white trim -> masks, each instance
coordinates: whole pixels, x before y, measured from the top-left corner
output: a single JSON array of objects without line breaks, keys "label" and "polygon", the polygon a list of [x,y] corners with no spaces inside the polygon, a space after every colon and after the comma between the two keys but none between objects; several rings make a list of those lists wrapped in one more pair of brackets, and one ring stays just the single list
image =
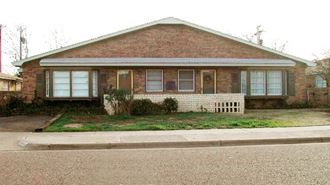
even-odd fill
[{"label": "white trim", "polygon": [[[164,83],[163,74],[163,70],[161,69],[148,69],[146,70],[145,85],[146,83],[145,90],[147,92],[163,92],[164,90]],[[161,71],[162,77],[162,81],[161,79],[162,83],[161,81],[162,87],[161,85],[161,90],[149,90],[147,89],[148,85],[148,71]]]},{"label": "white trim", "polygon": [[208,67],[221,66],[251,66],[258,67],[256,66],[265,67],[292,67],[296,65],[296,63],[290,60],[270,59],[258,59],[236,58],[137,58],[132,58],[62,58],[42,59],[40,62],[40,66],[45,67],[56,67],[73,66],[71,67],[80,66],[163,66],[161,67],[168,66],[204,66]]},{"label": "white trim", "polygon": [[[97,70],[92,70],[92,97],[98,97],[99,93],[99,71]],[[94,89],[96,94],[95,96],[94,91]],[[95,90],[94,88],[95,85]]]},{"label": "white trim", "polygon": [[240,38],[236,37],[217,31],[185,21],[171,17],[158,20],[127,29],[99,37],[85,41],[81,42],[54,50],[37,55],[18,61],[13,62],[13,66],[20,67],[24,63],[30,61],[42,58],[65,51],[93,43],[107,39],[127,33],[131,32],[159,24],[181,24],[201,30],[217,35],[223,37],[248,45],[256,48],[276,54],[293,60],[307,64],[309,66],[313,66],[314,64],[313,62],[291,55],[263,46],[250,42]]},{"label": "white trim", "polygon": [[[178,92],[195,92],[195,70],[193,69],[179,69],[177,73],[178,81],[178,86],[177,88]],[[193,71],[193,89],[189,90],[180,90],[180,83],[179,72],[182,71]]]},{"label": "white trim", "polygon": [[47,70],[45,72],[45,97],[49,98],[50,94],[50,72],[51,71]]},{"label": "white trim", "polygon": [[[247,91],[248,89],[247,90],[248,83],[247,85],[248,81],[248,78],[247,80],[248,74],[247,76],[248,71],[246,70],[241,70],[240,73],[240,93],[241,93],[245,95],[249,94],[248,93]],[[244,78],[245,82],[245,91],[243,91],[243,86],[242,79],[243,75],[242,77],[243,72],[245,74],[244,76],[245,80]]]}]

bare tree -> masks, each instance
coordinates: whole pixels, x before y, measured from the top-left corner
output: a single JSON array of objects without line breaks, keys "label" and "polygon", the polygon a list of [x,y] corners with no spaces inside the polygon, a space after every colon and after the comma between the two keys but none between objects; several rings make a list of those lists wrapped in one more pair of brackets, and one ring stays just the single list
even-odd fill
[{"label": "bare tree", "polygon": [[262,25],[258,25],[256,28],[256,32],[252,34],[247,34],[243,35],[244,38],[250,42],[253,42],[259,45],[263,45],[263,41],[262,36],[261,38],[263,32],[266,32],[262,29]]},{"label": "bare tree", "polygon": [[281,43],[277,41],[278,42],[273,42],[272,47],[272,48],[281,52],[284,52],[288,43],[288,41],[282,42]]},{"label": "bare tree", "polygon": [[49,39],[45,42],[49,45],[49,49],[51,50],[60,48],[65,46],[69,43],[69,39],[65,37],[64,31],[61,29],[55,29],[50,32],[50,34]]},{"label": "bare tree", "polygon": [[[263,41],[262,35],[265,31],[262,25],[258,25],[257,27],[256,25],[256,32],[252,34],[246,34],[242,37],[250,42],[251,42],[255,43],[259,45],[263,45],[264,43],[264,39]],[[282,52],[285,50],[288,43],[287,41],[283,42],[276,41],[275,43],[274,41],[271,47],[271,48]]]},{"label": "bare tree", "polygon": [[6,27],[6,29],[4,39],[4,53],[9,56],[10,59],[14,61],[20,60],[28,57],[28,52],[29,52],[26,27],[21,25],[19,27],[18,25],[15,29],[8,27]]},{"label": "bare tree", "polygon": [[4,31],[3,40],[3,49],[4,57],[10,60],[7,63],[4,59],[3,65],[3,69],[5,73],[9,73],[13,74],[16,73],[16,68],[10,63],[13,61],[17,61],[28,57],[29,54],[28,39],[27,29],[26,26],[18,25],[20,26],[5,26],[3,30]]}]

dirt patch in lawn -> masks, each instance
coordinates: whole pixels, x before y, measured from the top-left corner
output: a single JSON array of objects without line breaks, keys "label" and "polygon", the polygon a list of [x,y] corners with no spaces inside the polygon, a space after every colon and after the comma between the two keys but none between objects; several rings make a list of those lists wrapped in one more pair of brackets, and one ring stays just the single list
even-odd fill
[{"label": "dirt patch in lawn", "polygon": [[80,128],[84,125],[77,123],[72,123],[74,124],[69,124],[63,126],[66,128]]}]

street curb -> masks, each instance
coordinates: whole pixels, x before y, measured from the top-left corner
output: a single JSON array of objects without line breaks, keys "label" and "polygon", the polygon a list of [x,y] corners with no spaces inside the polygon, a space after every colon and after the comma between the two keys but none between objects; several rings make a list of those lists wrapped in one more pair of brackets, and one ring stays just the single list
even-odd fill
[{"label": "street curb", "polygon": [[46,122],[44,126],[42,127],[37,128],[33,131],[38,132],[42,132],[49,127],[49,126],[63,115],[63,113],[59,113],[61,114],[58,114],[50,120]]},{"label": "street curb", "polygon": [[316,143],[321,143],[330,142],[330,137],[310,137],[308,138],[287,138],[265,139],[257,139],[235,140],[223,140],[201,141],[189,141],[167,142],[152,142],[130,143],[92,143],[70,144],[44,144],[30,143],[25,140],[21,140],[18,144],[26,150],[73,150],[96,149],[132,149],[155,148],[183,148],[206,147],[217,147],[236,146],[259,145],[291,144]]}]

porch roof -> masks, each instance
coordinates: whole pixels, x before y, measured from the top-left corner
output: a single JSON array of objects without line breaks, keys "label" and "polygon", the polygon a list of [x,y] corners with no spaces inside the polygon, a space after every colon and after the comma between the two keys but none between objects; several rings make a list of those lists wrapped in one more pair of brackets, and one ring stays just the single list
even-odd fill
[{"label": "porch roof", "polygon": [[278,67],[276,66],[284,67],[295,66],[295,62],[291,60],[277,59],[250,59],[228,58],[50,58],[46,59],[43,59],[39,62],[41,66],[50,67],[58,67],[85,66],[146,66],[159,66],[163,67],[172,66],[182,66],[189,67],[205,66],[209,67],[216,66],[238,66],[245,67],[243,66]]}]

